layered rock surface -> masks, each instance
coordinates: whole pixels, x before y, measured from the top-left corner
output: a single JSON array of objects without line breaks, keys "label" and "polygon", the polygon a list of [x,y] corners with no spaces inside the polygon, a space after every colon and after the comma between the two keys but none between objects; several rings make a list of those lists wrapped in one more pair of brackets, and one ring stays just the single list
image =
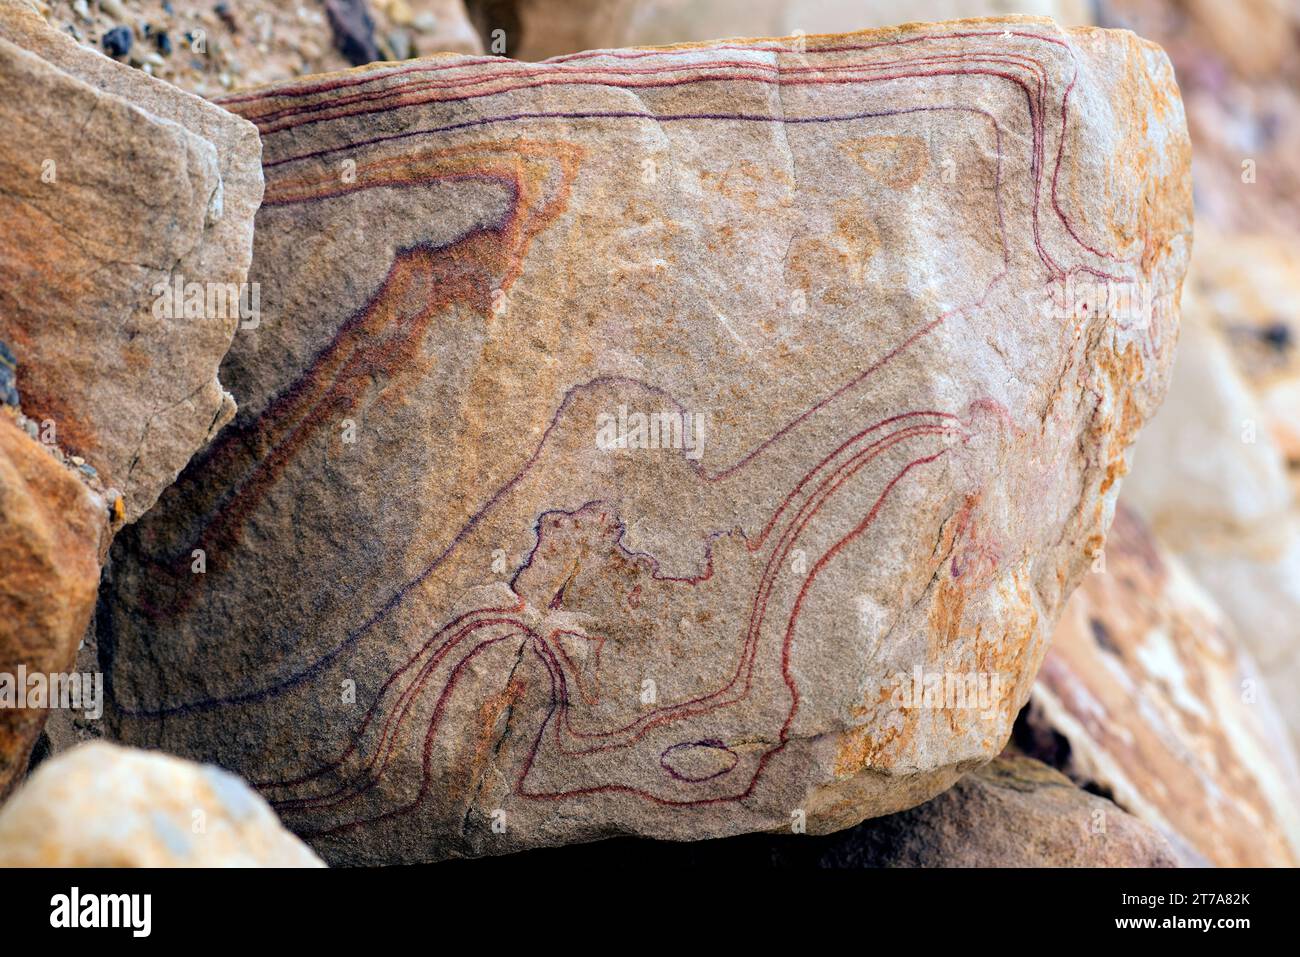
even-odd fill
[{"label": "layered rock surface", "polygon": [[71,0],[33,0],[55,29],[101,52],[110,30],[129,30],[132,45],[119,59],[185,90],[207,96],[311,74],[349,68],[354,63],[347,54],[364,53],[369,60],[397,60],[438,52],[482,53],[482,45],[460,0],[302,0],[294,3],[265,0],[217,3],[206,0],[117,0],[109,4]]},{"label": "layered rock surface", "polygon": [[[224,100],[261,129],[267,186],[250,277],[262,285],[263,324],[237,338],[221,372],[242,404],[236,420],[116,546],[112,586],[100,613],[100,658],[112,681],[114,734],[239,770],[330,860],[381,863],[487,853],[629,833],[688,839],[785,826],[798,814],[818,833],[918,804],[999,752],[1029,688],[1060,606],[1102,543],[1130,441],[1163,394],[1189,237],[1188,148],[1176,86],[1161,52],[1131,36],[1013,18],[788,41],[750,41],[594,54],[542,65],[448,57],[340,74]],[[1082,276],[1145,285],[1153,307],[1145,317],[1051,310],[1049,292]]]},{"label": "layered rock surface", "polygon": [[321,859],[282,827],[264,800],[237,777],[222,769],[104,743],[82,745],[41,765],[0,811],[0,867],[322,867]]},{"label": "layered rock surface", "polygon": [[1219,866],[1295,866],[1300,859],[1300,775],[1285,727],[1266,690],[1260,669],[1239,649],[1236,631],[1178,560],[1167,552],[1132,511],[1120,508],[1109,537],[1104,572],[1087,575],[1065,610],[1038,678],[1026,722],[1016,733],[1021,745],[1061,766],[1071,777],[1112,796],[1122,807],[1168,834],[1189,861],[1204,860]]}]

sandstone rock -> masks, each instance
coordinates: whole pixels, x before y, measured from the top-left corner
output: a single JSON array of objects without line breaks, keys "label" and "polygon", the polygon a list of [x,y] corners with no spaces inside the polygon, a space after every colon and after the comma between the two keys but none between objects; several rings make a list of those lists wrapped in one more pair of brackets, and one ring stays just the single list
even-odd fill
[{"label": "sandstone rock", "polygon": [[1291,346],[1274,347],[1270,340],[1290,341],[1290,332],[1300,315],[1286,252],[1263,253],[1269,244],[1208,237],[1195,255],[1186,290],[1183,327],[1169,398],[1135,450],[1135,470],[1126,486],[1125,499],[1136,507],[1231,620],[1243,644],[1257,663],[1300,748],[1300,617],[1300,515],[1295,494],[1296,476],[1288,461],[1294,414],[1287,397],[1296,382]]},{"label": "sandstone rock", "polygon": [[1261,234],[1224,234],[1204,230],[1198,233],[1194,277],[1196,302],[1227,345],[1235,367],[1256,398],[1264,416],[1258,427],[1267,431],[1286,466],[1291,479],[1294,502],[1300,489],[1300,246],[1281,237]]},{"label": "sandstone rock", "polygon": [[830,867],[1177,867],[1179,862],[1172,846],[1158,831],[1106,800],[1076,787],[1068,778],[1040,762],[1021,756],[1007,754],[960,779],[951,789],[915,808],[862,824],[829,840],[830,846],[818,849],[817,864]]},{"label": "sandstone rock", "polygon": [[16,708],[27,701],[25,692],[18,692],[19,674],[41,674],[63,671],[72,661],[93,609],[99,578],[101,547],[107,545],[108,517],[106,502],[17,425],[12,412],[0,409],[0,798],[27,770],[28,756],[47,713],[45,707]]},{"label": "sandstone rock", "polygon": [[[0,110],[6,131],[0,146],[0,319],[4,393],[4,464],[0,471],[0,532],[8,546],[0,552],[0,674],[23,687],[18,670],[44,675],[69,669],[89,619],[110,529],[138,517],[212,433],[233,415],[233,402],[217,380],[217,369],[240,317],[212,318],[159,315],[157,288],[178,282],[242,284],[251,252],[252,217],[261,197],[260,148],[255,128],[233,115],[81,47],[52,31],[24,3],[0,0]],[[33,708],[0,713],[0,793],[22,773],[48,710]]]},{"label": "sandstone rock", "polygon": [[[137,519],[205,441],[233,415],[234,403],[217,378],[217,368],[241,319],[222,292],[239,294],[252,250],[252,219],[261,199],[258,137],[253,126],[225,111],[79,46],[13,0],[0,0],[0,109],[7,132],[0,144],[0,213],[7,225],[0,237],[0,335],[18,359],[17,384],[27,416],[52,425],[59,446],[91,463],[107,487],[121,491],[126,521]],[[187,300],[168,315],[159,293],[180,283]],[[202,316],[187,318],[182,309],[197,288],[203,303]]]},{"label": "sandstone rock", "polygon": [[832,33],[891,26],[903,21],[940,21],[970,17],[1016,14],[1052,17],[1065,26],[1092,23],[1090,5],[1082,0],[912,0],[904,5],[874,0],[470,0],[471,13],[490,48],[494,29],[502,33],[508,55],[530,61],[592,49],[712,40],[719,37]]},{"label": "sandstone rock", "polygon": [[1295,866],[1300,859],[1300,773],[1282,721],[1263,686],[1259,670],[1240,648],[1231,624],[1176,559],[1161,546],[1132,512],[1120,507],[1108,541],[1104,573],[1088,575],[1068,603],[1036,683],[1029,715],[1018,737],[1031,751],[1061,751],[1055,762],[1073,778],[1112,796],[1122,807],[1165,832],[1181,848],[1218,866]]},{"label": "sandstone rock", "polygon": [[780,869],[911,867],[1178,867],[1177,854],[1161,833],[1104,798],[1086,792],[1043,763],[1009,751],[959,780],[952,788],[919,806],[829,835],[755,834],[697,842],[671,842],[624,839],[531,852],[518,862],[523,870],[534,864],[540,872],[617,867],[634,870],[643,868]]},{"label": "sandstone rock", "polygon": [[44,762],[0,811],[0,867],[321,867],[322,861],[281,825],[264,800],[235,775],[211,765],[201,766],[164,755],[94,742]]},{"label": "sandstone rock", "polygon": [[[252,278],[263,287],[263,325],[237,337],[221,373],[240,398],[239,416],[141,522],[119,537],[98,640],[115,698],[111,727],[120,738],[214,761],[255,781],[293,828],[333,861],[391,862],[494,852],[629,833],[688,839],[786,826],[796,812],[818,833],[920,803],[1002,749],[1064,600],[1102,542],[1130,442],[1163,393],[1189,233],[1188,153],[1175,86],[1160,51],[1132,36],[1015,19],[816,38],[800,53],[772,40],[606,53],[543,66],[447,57],[341,74],[225,100],[262,132],[268,195],[258,217]],[[1141,322],[1101,310],[1058,319],[1044,293],[1090,274],[1151,285],[1155,306]]]}]

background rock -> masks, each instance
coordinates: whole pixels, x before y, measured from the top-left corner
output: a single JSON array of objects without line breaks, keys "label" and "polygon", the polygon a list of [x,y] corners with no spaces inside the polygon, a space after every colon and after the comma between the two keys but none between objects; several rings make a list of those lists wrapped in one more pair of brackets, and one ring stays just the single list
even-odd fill
[{"label": "background rock", "polygon": [[1229,5],[1212,0],[1098,0],[1098,22],[1105,26],[1129,28],[1164,47],[1174,63],[1187,109],[1190,132],[1196,146],[1194,164],[1199,224],[1212,224],[1224,232],[1262,233],[1294,242],[1300,237],[1300,6],[1290,0],[1240,0]]},{"label": "background rock", "polygon": [[1300,321],[1300,277],[1288,270],[1285,252],[1250,257],[1251,245],[1202,229],[1184,297],[1184,322],[1168,400],[1145,432],[1134,453],[1135,470],[1126,486],[1125,499],[1147,518],[1157,535],[1185,564],[1231,620],[1243,645],[1258,663],[1295,741],[1300,742],[1300,587],[1300,512],[1296,503],[1296,478],[1287,451],[1294,413],[1285,397],[1294,387],[1292,346],[1273,347],[1258,331],[1276,326],[1290,330]]},{"label": "background rock", "polygon": [[[1163,392],[1189,231],[1188,155],[1176,90],[1161,53],[1127,34],[1064,33],[1047,21],[1006,20],[958,38],[952,26],[820,39],[793,53],[771,42],[603,56],[541,67],[449,57],[331,76],[222,101],[260,126],[268,184],[252,268],[267,308],[262,327],[238,338],[221,372],[241,398],[238,419],[115,547],[113,582],[100,616],[100,658],[112,679],[115,735],[229,766],[257,783],[292,827],[333,861],[393,862],[486,853],[629,833],[685,839],[785,826],[796,812],[822,832],[919,803],[1002,749],[1063,601],[1102,541],[1130,441]],[[1155,308],[1141,323],[1095,313],[1063,321],[1044,311],[1051,281],[1089,270],[1152,285]],[[703,416],[702,447],[602,450],[597,431],[622,408]],[[977,707],[920,707],[894,701],[914,667],[931,677],[985,682]],[[1047,81],[1027,114],[1024,86],[980,70],[1012,55]],[[933,75],[921,54],[957,57],[964,67]],[[875,83],[880,70],[920,71],[915,83]]]},{"label": "background rock", "polygon": [[[177,282],[238,285],[244,281],[252,247],[252,218],[262,197],[256,129],[236,116],[76,45],[13,0],[0,0],[0,85],[12,94],[0,99],[8,134],[0,145],[0,212],[8,226],[0,237],[0,335],[18,359],[17,384],[27,416],[53,425],[58,445],[90,462],[106,485],[121,492],[126,521],[133,521],[150,505],[201,445],[233,415],[234,404],[217,379],[217,367],[239,322],[239,315],[166,316],[157,309],[157,289]],[[32,103],[50,106],[36,113]]]},{"label": "background rock", "polygon": [[1087,575],[1066,608],[1039,675],[1028,714],[1016,737],[1021,746],[1050,760],[1077,781],[1112,797],[1119,805],[1166,833],[1181,848],[1220,867],[1295,866],[1300,859],[1300,773],[1283,723],[1264,688],[1259,668],[1238,647],[1234,629],[1176,559],[1167,553],[1132,512],[1120,508],[1108,539],[1104,572]]},{"label": "background rock", "polygon": [[[649,45],[663,45],[741,36],[790,36],[798,31],[805,35],[846,32],[910,22],[940,21],[981,16],[1028,15],[1052,17],[1061,25],[1084,25],[1092,22],[1088,0],[910,0],[905,4],[883,0],[469,0],[471,15],[490,52],[503,52],[518,59],[532,61],[586,50]],[[494,39],[505,42],[505,51],[492,49]]]},{"label": "background rock", "polygon": [[[231,114],[84,48],[53,32],[22,2],[0,0],[0,172],[0,340],[3,344],[5,461],[0,471],[0,531],[8,545],[0,555],[0,671],[15,678],[19,666],[44,674],[68,670],[88,622],[110,531],[142,514],[200,446],[234,413],[234,402],[218,382],[217,369],[240,317],[212,318],[159,314],[157,283],[228,283],[237,293],[251,255],[252,216],[261,199],[260,148],[255,128]],[[48,711],[0,712],[0,793],[22,774]]]},{"label": "background rock", "polygon": [[321,867],[323,862],[281,826],[265,801],[237,777],[216,767],[198,765],[163,755],[93,742],[43,763],[0,811],[0,867]]},{"label": "background rock", "polygon": [[[116,15],[92,1],[83,11],[77,0],[50,0],[40,5],[51,25],[89,47],[99,47],[108,31],[124,28],[133,34],[132,52],[124,61],[187,91],[208,96],[310,74],[345,69],[353,64],[337,47],[325,0],[223,0],[118,0]],[[482,46],[460,0],[358,0],[372,22],[370,51],[373,59],[397,60],[439,52],[482,53]]]}]

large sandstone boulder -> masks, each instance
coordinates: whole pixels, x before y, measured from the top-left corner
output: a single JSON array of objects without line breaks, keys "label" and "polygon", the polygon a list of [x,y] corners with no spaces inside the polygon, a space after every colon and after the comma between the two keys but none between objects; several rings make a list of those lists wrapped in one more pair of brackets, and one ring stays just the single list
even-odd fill
[{"label": "large sandstone boulder", "polygon": [[[260,126],[267,180],[251,275],[263,288],[263,324],[238,336],[221,372],[239,398],[240,415],[139,524],[118,538],[99,639],[119,738],[215,762],[254,780],[293,828],[333,861],[394,863],[632,834],[690,839],[784,826],[795,818],[822,832],[920,803],[1002,749],[1064,600],[1101,547],[1130,443],[1164,391],[1189,236],[1188,150],[1175,83],[1161,51],[1129,34],[1062,30],[1047,20],[1014,19],[912,27],[810,40],[798,50],[779,40],[596,54],[543,66],[448,57],[329,76],[224,101]],[[1142,314],[1063,301],[1088,277],[1107,277],[1150,301]]]},{"label": "large sandstone boulder", "polygon": [[1122,807],[1165,832],[1190,860],[1204,859],[1218,866],[1295,866],[1300,860],[1300,777],[1287,733],[1254,662],[1238,647],[1236,631],[1178,560],[1161,546],[1132,512],[1120,507],[1108,541],[1104,572],[1088,575],[1067,605],[1036,683],[1025,725],[1017,730],[1022,746],[1051,759],[1078,781],[1110,795]]},{"label": "large sandstone boulder", "polygon": [[235,775],[218,768],[104,743],[87,744],[43,763],[0,811],[0,867],[322,867],[320,859],[282,827],[265,801]]}]

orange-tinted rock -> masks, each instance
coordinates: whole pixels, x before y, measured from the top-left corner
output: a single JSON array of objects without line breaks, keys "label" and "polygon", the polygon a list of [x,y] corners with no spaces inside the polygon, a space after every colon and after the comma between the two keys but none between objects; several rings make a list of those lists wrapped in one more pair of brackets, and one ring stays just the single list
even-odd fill
[{"label": "orange-tinted rock", "polygon": [[1232,626],[1174,556],[1170,555],[1132,512],[1120,508],[1107,545],[1104,572],[1088,575],[1067,605],[1039,675],[1019,743],[1037,754],[1058,751],[1054,758],[1075,780],[1097,787],[1130,812],[1163,831],[1192,861],[1200,857],[1218,866],[1295,866],[1300,859],[1300,776],[1284,725],[1265,690],[1259,669],[1241,649]]},{"label": "orange-tinted rock", "polygon": [[[17,425],[12,414],[0,410],[0,677],[0,746],[0,798],[26,771],[29,754],[48,712],[43,708],[16,709],[17,678],[21,667],[27,674],[61,672],[70,668],[93,609],[99,579],[101,546],[108,541],[108,513],[105,501]],[[6,702],[6,692],[16,696]]]}]

